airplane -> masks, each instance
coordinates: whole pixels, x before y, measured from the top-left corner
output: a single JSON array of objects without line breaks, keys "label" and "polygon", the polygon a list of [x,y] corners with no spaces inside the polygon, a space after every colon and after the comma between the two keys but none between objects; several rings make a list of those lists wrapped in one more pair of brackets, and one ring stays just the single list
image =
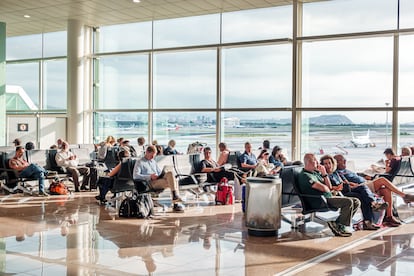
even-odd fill
[{"label": "airplane", "polygon": [[364,148],[371,147],[375,147],[375,143],[372,143],[370,139],[370,131],[369,128],[366,135],[356,136],[355,137],[353,131],[351,131],[352,136],[351,143],[355,148],[360,147],[366,147]]},{"label": "airplane", "polygon": [[178,131],[181,126],[177,124],[172,124],[168,123],[166,129],[168,131]]}]

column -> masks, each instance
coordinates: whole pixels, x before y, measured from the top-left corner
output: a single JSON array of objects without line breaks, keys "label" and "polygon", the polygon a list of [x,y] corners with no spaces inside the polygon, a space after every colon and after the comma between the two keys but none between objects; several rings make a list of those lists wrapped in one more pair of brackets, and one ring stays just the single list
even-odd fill
[{"label": "column", "polygon": [[90,69],[88,56],[90,52],[90,29],[78,20],[73,20],[68,20],[67,41],[67,72],[68,76],[67,81],[68,112],[67,129],[67,139],[71,144],[88,143],[92,141],[90,141],[92,126],[91,127],[90,111],[91,95],[89,87],[90,75]]},{"label": "column", "polygon": [[0,145],[6,145],[6,93],[5,88],[6,82],[5,77],[6,79],[6,70],[5,72],[6,66],[6,23],[0,21]]}]

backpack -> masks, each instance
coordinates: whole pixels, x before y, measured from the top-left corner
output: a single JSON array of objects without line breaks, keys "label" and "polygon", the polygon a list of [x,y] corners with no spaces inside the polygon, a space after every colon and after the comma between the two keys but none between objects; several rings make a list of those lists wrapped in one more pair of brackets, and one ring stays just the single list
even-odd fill
[{"label": "backpack", "polygon": [[154,214],[154,204],[151,195],[146,193],[147,194],[140,194],[125,198],[121,203],[119,209],[119,217],[132,218],[132,217],[139,218],[147,218]]},{"label": "backpack", "polygon": [[151,217],[154,213],[154,204],[152,199],[151,194],[147,193],[143,194],[138,194],[137,197],[137,204],[136,202],[137,208],[137,217],[140,218],[146,218]]},{"label": "backpack", "polygon": [[50,194],[55,195],[66,195],[70,193],[70,192],[67,186],[64,184],[63,180],[55,180],[50,184],[49,189]]},{"label": "backpack", "polygon": [[121,203],[119,209],[119,217],[131,218],[132,217],[137,217],[137,201],[135,197],[126,197]]}]

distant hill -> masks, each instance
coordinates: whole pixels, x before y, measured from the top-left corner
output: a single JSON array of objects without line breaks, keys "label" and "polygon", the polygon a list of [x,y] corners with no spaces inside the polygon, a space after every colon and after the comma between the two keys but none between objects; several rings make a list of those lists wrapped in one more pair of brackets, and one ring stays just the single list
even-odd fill
[{"label": "distant hill", "polygon": [[[319,125],[347,125],[354,124],[349,118],[343,115],[323,115],[316,117],[311,117],[310,120],[310,124]],[[278,119],[280,120],[275,120],[277,124],[288,124],[292,123],[290,119]]]},{"label": "distant hill", "polygon": [[315,117],[311,117],[310,120],[310,124],[319,125],[347,125],[354,124],[349,118],[343,115],[320,115],[322,116]]}]

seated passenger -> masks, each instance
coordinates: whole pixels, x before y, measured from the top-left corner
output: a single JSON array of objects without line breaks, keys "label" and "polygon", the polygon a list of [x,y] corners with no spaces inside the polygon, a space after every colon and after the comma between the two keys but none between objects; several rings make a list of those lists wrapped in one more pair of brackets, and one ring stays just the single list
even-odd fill
[{"label": "seated passenger", "polygon": [[138,157],[142,157],[145,153],[145,138],[141,136],[137,138],[137,145],[138,143],[136,151]]},{"label": "seated passenger", "polygon": [[203,151],[204,155],[204,159],[201,162],[201,166],[200,171],[204,173],[207,173],[207,181],[210,182],[219,182],[222,177],[225,177],[230,180],[234,180],[235,179],[235,175],[233,172],[227,171],[222,167],[212,158],[211,154],[212,152],[210,147],[205,147]]},{"label": "seated passenger", "polygon": [[[82,184],[80,188],[82,190],[87,190],[86,186],[88,186],[89,182],[96,183],[97,179],[94,179],[97,174],[95,173],[91,173],[91,169],[96,170],[96,168],[91,168],[84,166],[79,166],[79,161],[77,157],[73,152],[69,151],[69,145],[65,140],[62,144],[62,149],[56,154],[55,159],[58,166],[66,168],[69,174],[72,176],[75,188],[75,192],[79,192],[79,176],[83,174],[83,179]],[[91,177],[92,174],[93,180]]]},{"label": "seated passenger", "polygon": [[120,160],[120,162],[108,173],[107,178],[101,178],[106,180],[99,186],[99,194],[95,198],[100,201],[101,204],[106,202],[106,195],[108,192],[112,187],[113,181],[112,183],[113,178],[117,175],[120,170],[122,161],[127,158],[128,158],[132,157],[130,155],[129,148],[124,147],[120,147],[120,151],[118,153],[118,160]]},{"label": "seated passenger", "polygon": [[270,151],[270,141],[268,140],[264,140],[262,146],[258,148],[260,149],[258,150],[265,150]]},{"label": "seated passenger", "polygon": [[99,145],[97,155],[97,159],[101,161],[105,160],[106,155],[109,148],[111,148],[115,145],[116,141],[114,137],[112,136],[108,136],[103,142],[99,143]]},{"label": "seated passenger", "polygon": [[412,151],[410,147],[402,147],[401,150],[401,157],[406,156],[410,156],[412,155]]},{"label": "seated passenger", "polygon": [[169,188],[171,189],[173,206],[173,212],[184,212],[184,207],[178,203],[182,201],[179,195],[179,185],[171,171],[166,171],[164,167],[162,172],[158,165],[154,159],[157,153],[156,147],[150,144],[146,149],[144,157],[136,161],[133,172],[133,176],[134,180],[143,181],[147,182],[151,190],[157,190]]},{"label": "seated passenger", "polygon": [[252,152],[252,144],[251,146],[250,142],[246,142],[244,146],[245,150],[243,154],[240,155],[239,159],[240,165],[242,170],[247,171],[253,170],[256,169],[257,165],[257,161],[256,157]]},{"label": "seated passenger", "polygon": [[227,147],[226,143],[222,142],[218,145],[220,152],[220,153],[219,157],[217,161],[218,165],[221,166],[227,163],[230,152],[227,148]]},{"label": "seated passenger", "polygon": [[374,224],[374,216],[373,211],[387,208],[388,204],[381,204],[376,201],[376,196],[372,193],[368,187],[364,185],[360,185],[356,187],[352,188],[349,185],[347,180],[342,179],[336,170],[337,168],[336,160],[330,155],[325,155],[320,158],[320,163],[324,166],[328,174],[334,191],[341,191],[344,196],[358,198],[361,203],[361,208],[363,216],[363,230],[376,230],[380,228],[380,227]]},{"label": "seated passenger", "polygon": [[259,155],[257,159],[258,160],[258,164],[256,168],[256,172],[258,176],[262,175],[277,174],[281,169],[281,167],[280,166],[276,167],[271,163],[269,161],[269,157],[270,153],[265,149],[263,149]]},{"label": "seated passenger", "polygon": [[164,149],[164,155],[174,155],[179,154],[177,150],[175,148],[176,143],[175,140],[171,140],[168,142],[168,146]]},{"label": "seated passenger", "polygon": [[347,180],[351,188],[354,187],[358,187],[359,185],[366,184],[371,191],[383,197],[388,204],[386,211],[386,217],[383,219],[386,225],[395,227],[402,223],[393,216],[392,209],[393,201],[392,196],[392,192],[393,192],[402,197],[406,203],[410,202],[414,202],[414,195],[405,193],[401,191],[394,185],[390,181],[383,177],[376,178],[368,181],[362,177],[346,168],[346,160],[344,156],[340,154],[338,154],[333,157],[337,162],[337,172],[342,178]]},{"label": "seated passenger", "polygon": [[272,151],[272,153],[270,157],[269,158],[269,162],[270,162],[276,166],[274,167],[279,167],[283,168],[286,165],[290,165],[290,164],[287,160],[287,158],[283,155],[282,150],[282,148],[278,146],[275,146]]},{"label": "seated passenger", "polygon": [[[319,164],[313,153],[309,153],[304,155],[304,168],[298,176],[298,184],[301,193],[313,195],[324,195],[327,201],[328,206],[340,209],[340,214],[336,221],[329,221],[328,225],[334,234],[337,236],[347,237],[353,235],[345,227],[350,225],[353,216],[360,206],[360,203],[358,199],[354,199],[343,197],[333,196],[331,192],[332,186],[328,175],[324,166]],[[313,208],[320,208],[319,200],[314,202]],[[312,206],[312,198],[309,196],[309,202]]]},{"label": "seated passenger", "polygon": [[43,168],[37,165],[32,163],[30,164],[23,158],[25,150],[22,146],[17,146],[15,154],[13,158],[9,160],[9,167],[14,170],[18,171],[18,176],[24,178],[31,178],[38,179],[39,184],[39,193],[38,191],[39,196],[45,196],[49,195],[45,192],[44,180],[48,172]]},{"label": "seated passenger", "polygon": [[123,140],[121,146],[125,148],[128,148],[129,153],[130,151],[130,156],[133,157],[139,157],[139,154],[138,153],[132,145],[130,145],[130,141],[128,139],[124,139],[126,140]]},{"label": "seated passenger", "polygon": [[393,176],[395,175],[399,168],[401,160],[401,158],[395,154],[393,150],[391,148],[387,148],[384,152],[386,158],[385,163],[386,164],[385,171],[388,175],[389,176],[385,176],[388,180],[392,181]]}]

